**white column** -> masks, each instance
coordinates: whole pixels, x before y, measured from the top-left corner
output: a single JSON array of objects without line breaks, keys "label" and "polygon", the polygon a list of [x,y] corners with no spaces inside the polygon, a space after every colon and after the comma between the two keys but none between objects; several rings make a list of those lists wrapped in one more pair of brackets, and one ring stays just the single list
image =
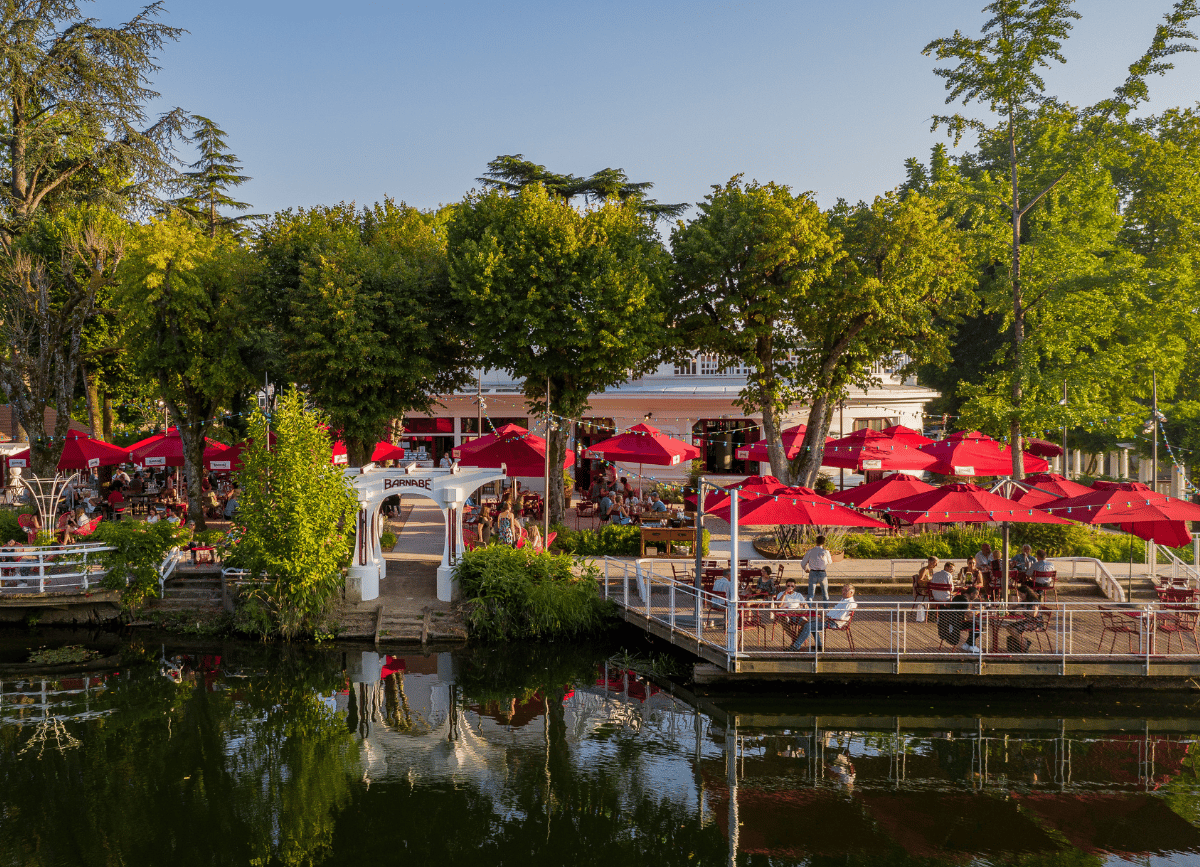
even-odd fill
[{"label": "white column", "polygon": [[1118,477],[1122,480],[1128,480],[1130,475],[1129,456],[1129,449],[1121,449],[1119,453],[1120,457]]},{"label": "white column", "polygon": [[736,657],[738,642],[737,630],[738,624],[737,603],[738,597],[739,573],[738,565],[739,535],[738,529],[740,492],[735,489],[731,493],[730,531],[731,535],[730,546],[730,588],[728,592],[726,613],[727,629],[727,650],[732,659],[731,666],[733,671],[737,670]]}]

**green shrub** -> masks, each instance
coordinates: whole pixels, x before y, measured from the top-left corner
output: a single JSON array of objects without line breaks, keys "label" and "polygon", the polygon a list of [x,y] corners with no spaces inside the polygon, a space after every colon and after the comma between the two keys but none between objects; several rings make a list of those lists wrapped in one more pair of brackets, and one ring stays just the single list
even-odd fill
[{"label": "green shrub", "polygon": [[[598,530],[572,530],[562,525],[555,525],[552,529],[558,534],[551,546],[552,552],[582,556],[639,556],[641,552],[641,541],[640,528],[636,525],[604,525]],[[702,555],[708,555],[711,533],[705,528],[702,538]]]},{"label": "green shrub", "polygon": [[100,563],[108,570],[101,586],[121,592],[122,605],[129,609],[139,609],[146,599],[158,596],[160,574],[159,569],[168,551],[180,543],[181,530],[165,520],[150,525],[144,522],[121,521],[117,522],[101,522],[92,538],[103,546],[111,546],[114,550],[103,552]]},{"label": "green shrub", "polygon": [[608,625],[612,617],[612,606],[600,598],[598,586],[599,571],[570,557],[541,553],[537,554],[504,546],[494,546],[465,553],[454,570],[467,606],[467,626],[473,637],[483,641],[572,638],[595,632]]},{"label": "green shrub", "polygon": [[380,542],[381,546],[384,551],[390,551],[395,546],[397,539],[396,535],[390,532],[383,532],[380,537]]},{"label": "green shrub", "polygon": [[19,526],[17,519],[17,513],[9,510],[2,510],[0,513],[0,542],[11,539],[20,542],[24,542],[26,535],[25,531]]}]

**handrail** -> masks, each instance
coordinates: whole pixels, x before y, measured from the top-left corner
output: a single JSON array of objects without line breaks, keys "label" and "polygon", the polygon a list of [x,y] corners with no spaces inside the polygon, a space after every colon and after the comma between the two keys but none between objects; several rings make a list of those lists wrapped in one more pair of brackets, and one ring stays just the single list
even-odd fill
[{"label": "handrail", "polygon": [[0,550],[0,591],[11,590],[45,593],[48,585],[54,590],[81,589],[85,592],[102,579],[104,572],[102,567],[95,561],[100,554],[114,549],[108,546],[93,544],[82,545],[22,546],[15,550]]},{"label": "handrail", "polygon": [[1076,577],[1076,565],[1080,563],[1092,564],[1094,571],[1094,579],[1101,592],[1109,599],[1115,602],[1125,603],[1129,601],[1124,590],[1119,581],[1114,577],[1105,564],[1096,558],[1082,557],[1055,557],[1055,562],[1070,562],[1072,566],[1071,578]]},{"label": "handrail", "polygon": [[1184,580],[1190,586],[1200,588],[1200,563],[1194,566],[1188,564],[1179,558],[1171,549],[1164,546],[1159,546],[1159,550],[1166,554],[1172,569],[1172,583],[1178,583],[1180,570],[1184,572]]}]

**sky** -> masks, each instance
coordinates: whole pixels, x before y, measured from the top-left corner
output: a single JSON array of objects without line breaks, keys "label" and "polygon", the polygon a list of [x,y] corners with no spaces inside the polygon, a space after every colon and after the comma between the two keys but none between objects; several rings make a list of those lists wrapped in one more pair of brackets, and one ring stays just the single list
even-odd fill
[{"label": "sky", "polygon": [[[905,157],[923,157],[945,136],[930,131],[930,116],[945,111],[943,85],[921,50],[931,40],[959,29],[974,36],[985,19],[982,0],[809,0],[738,2],[643,0],[639,2],[504,2],[373,0],[168,0],[164,22],[189,31],[159,54],[156,111],[176,106],[215,119],[252,179],[236,193],[260,212],[352,200],[365,205],[388,196],[423,209],[460,200],[496,155],[520,153],[554,171],[587,174],[605,167],[623,168],[632,180],[654,182],[653,196],[664,202],[696,202],[735,174],[813,191],[822,205],[870,198],[902,183]],[[1065,48],[1068,63],[1047,73],[1048,91],[1079,105],[1102,98],[1124,79],[1129,64],[1143,52],[1170,0],[1077,0],[1082,16]],[[1176,70],[1151,81],[1153,110],[1200,101],[1200,53],[1176,57]],[[108,25],[129,18],[144,3],[99,0],[82,3],[85,13]]]}]

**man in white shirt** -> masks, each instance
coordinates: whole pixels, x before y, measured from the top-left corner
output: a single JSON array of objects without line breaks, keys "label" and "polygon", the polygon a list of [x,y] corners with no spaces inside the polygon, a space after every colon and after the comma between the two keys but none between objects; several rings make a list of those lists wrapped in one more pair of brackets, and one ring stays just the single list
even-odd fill
[{"label": "man in white shirt", "polygon": [[818,617],[807,620],[804,624],[796,640],[792,645],[792,650],[801,650],[809,638],[815,635],[816,639],[815,646],[818,651],[823,649],[822,634],[827,629],[837,629],[844,628],[849,621],[852,613],[858,607],[854,597],[855,591],[853,585],[845,585],[842,589],[842,599],[825,617]]},{"label": "man in white shirt", "polygon": [[990,544],[985,542],[981,546],[980,551],[974,555],[974,564],[976,569],[986,574],[990,571],[992,558],[992,550]]},{"label": "man in white shirt", "polygon": [[782,607],[789,609],[799,609],[806,600],[804,594],[797,590],[795,579],[787,579],[783,590],[778,593],[776,597],[777,602],[781,603]]},{"label": "man in white shirt", "polygon": [[816,537],[816,544],[804,556],[801,562],[801,566],[808,574],[808,599],[815,599],[815,589],[819,584],[824,601],[829,601],[827,569],[832,562],[832,556],[823,546],[826,540],[825,536],[821,535]]},{"label": "man in white shirt", "polygon": [[453,462],[451,458],[449,453],[445,453],[440,460],[439,465],[440,468],[451,468]]},{"label": "man in white shirt", "polygon": [[931,597],[934,602],[945,603],[951,601],[954,589],[954,575],[952,563],[945,563],[943,567],[932,574],[929,585]]}]

